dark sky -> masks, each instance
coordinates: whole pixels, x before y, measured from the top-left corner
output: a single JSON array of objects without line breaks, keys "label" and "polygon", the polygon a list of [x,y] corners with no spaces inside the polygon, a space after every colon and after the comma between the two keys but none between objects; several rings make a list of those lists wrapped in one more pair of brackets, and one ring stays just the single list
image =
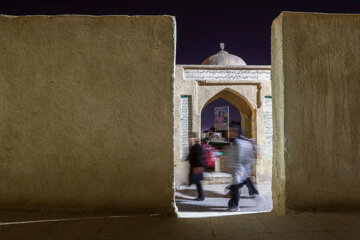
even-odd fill
[{"label": "dark sky", "polygon": [[87,1],[80,0],[66,1],[37,0],[19,1],[14,0],[6,1],[0,1],[0,13],[11,15],[32,15],[44,14],[48,15],[65,14],[118,15],[155,15],[164,14],[176,16],[177,26],[177,64],[200,64],[204,59],[218,51],[220,42],[226,43],[225,50],[244,59],[247,64],[254,65],[270,65],[270,29],[272,21],[283,11],[295,11],[341,13],[360,13],[360,0],[339,0],[287,1],[265,0],[261,1],[251,0],[244,1],[238,0],[228,1],[224,0],[218,1],[210,0],[206,1],[196,0],[189,1],[185,0],[151,1],[123,1],[119,0]]}]

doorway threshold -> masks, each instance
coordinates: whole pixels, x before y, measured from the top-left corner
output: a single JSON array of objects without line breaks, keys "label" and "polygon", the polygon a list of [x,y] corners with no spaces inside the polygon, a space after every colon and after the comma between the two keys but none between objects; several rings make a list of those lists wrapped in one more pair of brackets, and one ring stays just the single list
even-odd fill
[{"label": "doorway threshold", "polygon": [[250,214],[268,212],[272,211],[273,204],[270,184],[258,184],[257,187],[260,194],[257,197],[253,198],[249,196],[247,188],[244,186],[241,190],[241,192],[239,204],[240,210],[235,212],[227,211],[227,205],[230,197],[226,188],[229,184],[211,184],[203,186],[205,194],[205,201],[194,201],[193,199],[197,197],[196,187],[194,185],[190,186],[180,186],[176,189],[175,196],[176,203],[178,210],[178,216],[182,218],[192,218],[215,217],[227,216],[245,214]]}]

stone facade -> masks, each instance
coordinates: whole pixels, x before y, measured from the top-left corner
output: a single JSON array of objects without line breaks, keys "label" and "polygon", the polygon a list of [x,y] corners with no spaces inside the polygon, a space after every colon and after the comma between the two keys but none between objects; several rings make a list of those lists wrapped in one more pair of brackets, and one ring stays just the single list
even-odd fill
[{"label": "stone facade", "polygon": [[[188,178],[189,164],[182,158],[181,147],[180,104],[180,99],[182,95],[192,95],[192,131],[200,133],[201,125],[201,111],[207,104],[218,98],[223,98],[235,106],[240,112],[242,119],[242,131],[246,136],[256,138],[260,147],[264,146],[264,120],[263,101],[266,96],[271,96],[270,66],[225,66],[203,65],[177,65],[176,70],[174,88],[174,133],[175,181],[177,185],[187,184]],[[257,182],[262,183],[270,183],[271,179],[272,165],[272,157],[261,156],[257,161],[256,172]]]}]

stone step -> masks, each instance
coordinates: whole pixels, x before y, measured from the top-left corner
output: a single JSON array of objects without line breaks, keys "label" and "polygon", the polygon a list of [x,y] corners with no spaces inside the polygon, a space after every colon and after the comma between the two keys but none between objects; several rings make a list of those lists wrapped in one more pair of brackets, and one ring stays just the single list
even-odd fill
[{"label": "stone step", "polygon": [[231,174],[226,173],[222,172],[204,172],[204,180],[201,182],[205,185],[212,184],[231,184],[232,177]]}]

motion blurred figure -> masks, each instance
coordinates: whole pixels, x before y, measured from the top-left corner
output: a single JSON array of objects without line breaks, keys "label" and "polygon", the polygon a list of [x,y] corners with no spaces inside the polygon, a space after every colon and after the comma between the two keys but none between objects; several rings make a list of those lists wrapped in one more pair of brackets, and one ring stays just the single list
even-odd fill
[{"label": "motion blurred figure", "polygon": [[194,132],[189,134],[189,141],[191,148],[190,146],[189,154],[187,158],[187,159],[190,163],[189,181],[189,185],[196,184],[197,189],[198,193],[198,197],[193,200],[198,201],[203,201],[205,198],[203,188],[201,182],[202,179],[203,181],[204,164],[203,159],[202,148],[197,137],[197,134]]},{"label": "motion blurred figure", "polygon": [[245,183],[248,189],[249,195],[251,197],[255,197],[260,194],[259,193],[251,179],[253,171],[253,166],[254,166],[257,154],[257,147],[253,139],[249,139],[245,137],[240,135],[240,139],[242,139],[246,140],[250,142],[252,146],[252,152],[250,148],[247,158],[248,160],[244,162],[244,166],[246,175],[247,177],[245,181]]},{"label": "motion blurred figure", "polygon": [[250,166],[250,171],[252,165],[255,160],[255,150],[252,142],[248,139],[239,135],[240,129],[231,127],[229,130],[230,139],[234,139],[231,145],[225,150],[226,158],[225,162],[227,170],[232,176],[232,183],[230,188],[231,192],[231,197],[228,203],[228,211],[239,211],[240,190],[243,185],[246,184],[247,180],[249,177],[249,171],[248,167]]}]

